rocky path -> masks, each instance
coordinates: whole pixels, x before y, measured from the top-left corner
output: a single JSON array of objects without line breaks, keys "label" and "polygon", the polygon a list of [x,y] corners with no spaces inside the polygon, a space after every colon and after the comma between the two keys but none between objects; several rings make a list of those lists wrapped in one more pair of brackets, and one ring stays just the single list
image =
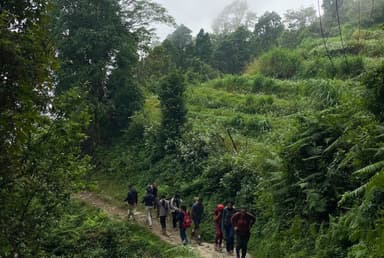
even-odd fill
[{"label": "rocky path", "polygon": [[[116,206],[107,201],[103,198],[96,194],[91,192],[82,192],[75,195],[74,197],[93,207],[99,208],[105,211],[109,216],[117,218],[122,220],[127,218],[127,210]],[[236,257],[234,256],[230,256],[223,252],[218,252],[214,250],[214,245],[210,243],[202,243],[202,245],[198,245],[196,241],[192,241],[192,243],[188,245],[200,256],[204,258],[221,258]],[[181,245],[181,241],[179,236],[178,231],[169,230],[168,236],[161,234],[161,227],[158,219],[153,219],[153,225],[152,232],[158,236],[164,241],[169,243],[173,245]],[[138,223],[146,228],[146,221],[144,213],[137,210],[135,214],[137,223]],[[246,258],[251,258],[248,254]],[[190,235],[188,239],[190,240]]]}]

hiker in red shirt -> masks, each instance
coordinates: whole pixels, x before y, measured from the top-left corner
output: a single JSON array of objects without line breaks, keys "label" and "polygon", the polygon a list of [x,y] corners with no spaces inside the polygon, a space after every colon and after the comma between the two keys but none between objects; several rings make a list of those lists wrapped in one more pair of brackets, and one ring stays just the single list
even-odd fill
[{"label": "hiker in red shirt", "polygon": [[246,256],[247,250],[247,246],[250,236],[250,230],[253,225],[256,221],[256,216],[247,211],[247,207],[243,206],[242,206],[239,212],[236,213],[232,216],[231,220],[236,236],[236,252],[237,258],[240,258],[240,250],[242,251],[241,254],[241,258],[245,258]]},{"label": "hiker in red shirt", "polygon": [[215,250],[217,251],[221,251],[221,247],[223,238],[223,235],[221,227],[223,211],[224,209],[224,205],[222,204],[218,204],[214,211],[213,217],[215,229]]}]

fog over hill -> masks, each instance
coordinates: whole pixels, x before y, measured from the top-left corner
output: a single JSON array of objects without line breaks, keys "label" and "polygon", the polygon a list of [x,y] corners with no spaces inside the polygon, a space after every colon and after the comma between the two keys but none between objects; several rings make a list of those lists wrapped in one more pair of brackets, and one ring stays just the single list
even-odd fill
[{"label": "fog over hill", "polygon": [[[175,19],[178,24],[183,24],[192,30],[195,36],[202,27],[207,31],[212,31],[211,26],[213,21],[218,15],[224,7],[233,2],[233,0],[157,0],[154,1],[164,6]],[[258,17],[267,11],[276,11],[281,15],[285,13],[286,10],[312,6],[317,8],[317,0],[271,0],[267,1],[261,0],[247,0],[249,7]],[[158,36],[163,39],[175,29],[164,26],[158,26]]]}]

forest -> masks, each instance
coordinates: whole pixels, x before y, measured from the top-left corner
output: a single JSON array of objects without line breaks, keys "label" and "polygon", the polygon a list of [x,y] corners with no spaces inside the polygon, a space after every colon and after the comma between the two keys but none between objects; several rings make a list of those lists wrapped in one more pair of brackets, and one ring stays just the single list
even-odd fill
[{"label": "forest", "polygon": [[[255,13],[244,0],[235,0],[229,5],[220,7],[222,13],[213,21],[212,30],[203,27],[196,35],[186,25],[178,24],[164,7],[152,0],[0,0],[0,257],[200,257],[188,247],[167,244],[142,226],[113,218],[100,209],[93,208],[76,199],[76,194],[83,191],[95,193],[116,207],[125,208],[124,199],[131,184],[135,185],[141,199],[148,184],[156,181],[160,192],[170,198],[177,190],[188,205],[197,195],[204,198],[205,214],[202,224],[202,237],[205,242],[214,242],[212,215],[215,205],[232,199],[236,206],[246,205],[258,217],[250,238],[249,251],[252,257],[373,258],[384,257],[384,0],[319,0],[316,6],[286,11],[283,15],[273,11]],[[156,39],[154,24],[164,24],[175,30],[162,41]]]}]

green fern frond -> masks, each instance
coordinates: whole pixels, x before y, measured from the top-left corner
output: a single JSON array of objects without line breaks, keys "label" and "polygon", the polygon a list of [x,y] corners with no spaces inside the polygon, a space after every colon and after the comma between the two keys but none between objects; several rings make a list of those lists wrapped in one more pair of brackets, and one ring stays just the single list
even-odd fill
[{"label": "green fern frond", "polygon": [[352,191],[347,192],[342,195],[342,197],[338,203],[338,205],[339,207],[343,205],[347,200],[353,199],[357,197],[362,195],[365,191],[367,187],[367,184],[363,184],[363,185]]},{"label": "green fern frond", "polygon": [[363,176],[367,176],[372,174],[383,168],[384,168],[384,160],[377,162],[373,164],[367,166],[354,172],[353,174],[356,175]]},{"label": "green fern frond", "polygon": [[384,170],[382,169],[373,176],[372,176],[368,182],[362,185],[353,191],[347,192],[343,194],[341,199],[338,203],[339,207],[343,204],[348,200],[355,198],[364,194],[365,193],[369,193],[372,189],[376,188],[380,188],[384,187]]}]

